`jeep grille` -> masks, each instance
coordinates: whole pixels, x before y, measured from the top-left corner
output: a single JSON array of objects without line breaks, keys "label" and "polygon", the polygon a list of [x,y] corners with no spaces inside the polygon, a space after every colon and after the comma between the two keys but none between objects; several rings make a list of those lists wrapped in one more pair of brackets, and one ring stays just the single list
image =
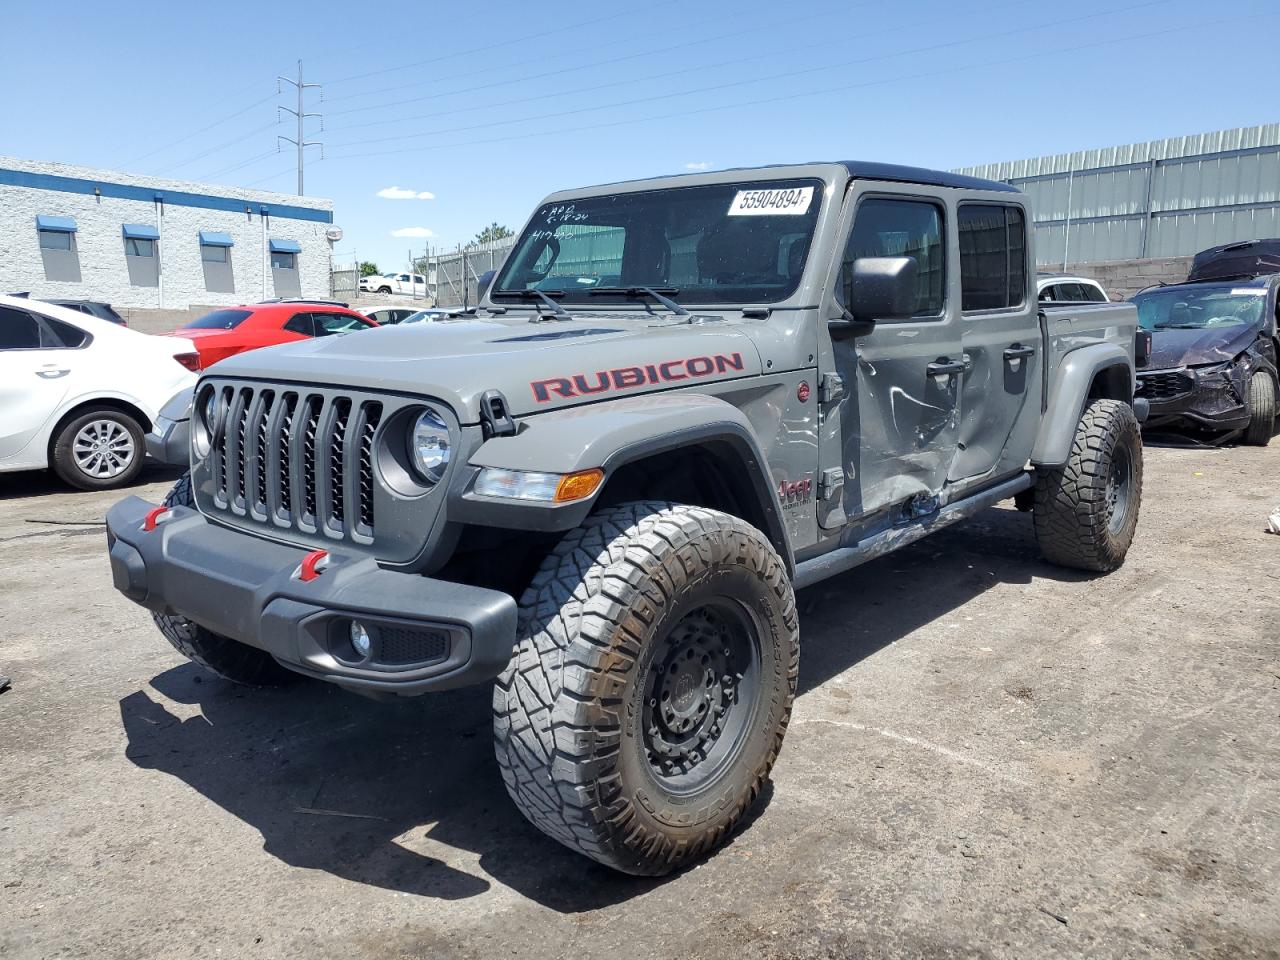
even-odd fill
[{"label": "jeep grille", "polygon": [[383,414],[382,401],[294,389],[243,385],[217,386],[222,426],[212,439],[209,460],[214,509],[264,524],[368,544],[374,540],[375,494],[373,475],[374,439]]}]

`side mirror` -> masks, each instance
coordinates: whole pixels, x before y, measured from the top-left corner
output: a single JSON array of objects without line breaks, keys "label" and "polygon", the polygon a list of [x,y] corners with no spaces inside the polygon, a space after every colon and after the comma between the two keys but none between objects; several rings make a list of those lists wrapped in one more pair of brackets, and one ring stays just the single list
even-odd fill
[{"label": "side mirror", "polygon": [[907,319],[914,313],[917,291],[917,260],[912,257],[864,257],[844,265],[842,279],[845,307],[842,318],[830,321],[829,326],[832,336],[840,339],[866,335],[872,331],[878,319]]}]

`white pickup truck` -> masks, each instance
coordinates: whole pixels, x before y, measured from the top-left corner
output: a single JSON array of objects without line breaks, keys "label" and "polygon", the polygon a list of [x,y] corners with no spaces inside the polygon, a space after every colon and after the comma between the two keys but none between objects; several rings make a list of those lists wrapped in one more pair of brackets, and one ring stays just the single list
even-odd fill
[{"label": "white pickup truck", "polygon": [[426,296],[427,290],[426,278],[420,274],[398,273],[387,273],[387,274],[362,277],[359,281],[358,287],[361,292],[371,292],[387,294],[397,294],[411,296]]}]

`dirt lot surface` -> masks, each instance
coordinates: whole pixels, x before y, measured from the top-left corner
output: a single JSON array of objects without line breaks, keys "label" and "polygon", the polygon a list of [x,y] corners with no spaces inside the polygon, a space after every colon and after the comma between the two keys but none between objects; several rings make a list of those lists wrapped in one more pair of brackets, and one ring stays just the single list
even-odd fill
[{"label": "dirt lot surface", "polygon": [[[14,677],[0,703],[0,958],[478,958],[1141,957],[1280,957],[1280,540],[1263,532],[1267,513],[1280,503],[1280,442],[1268,449],[1150,450],[1138,542],[1121,572],[1098,580],[1055,569],[1039,560],[1027,517],[1003,507],[803,593],[801,694],[772,786],[753,821],[707,863],[660,882],[616,876],[540,837],[508,803],[491,753],[487,688],[394,704],[371,703],[311,681],[280,692],[238,690],[183,661],[155,631],[147,614],[111,589],[100,519],[116,496],[66,493],[40,475],[0,477],[0,673]],[[174,477],[152,469],[135,492],[158,499]]]}]

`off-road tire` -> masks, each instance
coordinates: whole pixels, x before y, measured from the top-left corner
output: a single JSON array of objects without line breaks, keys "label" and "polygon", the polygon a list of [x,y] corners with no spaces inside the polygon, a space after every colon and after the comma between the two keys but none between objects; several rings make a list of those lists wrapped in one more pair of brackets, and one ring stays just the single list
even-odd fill
[{"label": "off-road tire", "polygon": [[[107,490],[127,485],[135,479],[142,468],[146,454],[142,427],[133,416],[113,407],[91,407],[79,413],[61,425],[51,448],[50,463],[57,476],[71,486],[84,490]],[[122,472],[109,478],[94,477],[82,470],[75,460],[74,442],[81,430],[95,421],[104,421],[118,425],[127,433],[132,445],[132,458]]]},{"label": "off-road tire", "polygon": [[1245,444],[1255,446],[1268,446],[1274,433],[1276,412],[1276,396],[1275,383],[1266,372],[1260,371],[1254,373],[1249,382],[1248,389],[1247,403],[1250,414],[1250,421],[1244,435]]},{"label": "off-road tire", "polygon": [[[1036,537],[1046,558],[1057,565],[1095,572],[1109,572],[1121,566],[1134,537],[1141,500],[1142,478],[1142,446],[1139,426],[1131,406],[1121,401],[1101,399],[1089,402],[1078,424],[1067,463],[1062,468],[1037,470],[1033,514]],[[1115,518],[1120,506],[1108,497],[1114,467],[1121,458],[1128,458],[1127,497],[1123,504],[1123,516]]]},{"label": "off-road tire", "polygon": [[[222,678],[239,684],[251,686],[277,686],[297,680],[299,675],[282,667],[264,651],[217,634],[181,616],[153,613],[153,618],[160,631],[178,652]],[[190,474],[184,474],[165,498],[164,505],[193,507]]]},{"label": "off-road tire", "polygon": [[[783,563],[764,534],[740,519],[711,509],[660,502],[633,502],[599,511],[565,537],[545,560],[521,599],[517,650],[494,687],[494,727],[497,758],[508,792],[523,814],[540,830],[570,848],[618,870],[635,875],[661,875],[682,866],[724,842],[760,794],[782,744],[795,692],[799,651],[794,594]],[[647,684],[680,668],[654,659],[663,651],[679,660],[685,651],[671,639],[685,636],[686,622],[725,598],[747,610],[758,627],[759,685],[725,701],[731,711],[752,703],[722,760],[708,770],[709,781],[693,791],[674,795],[654,773],[645,718],[658,698],[647,699]],[[714,739],[705,756],[712,757],[720,741]]]}]

